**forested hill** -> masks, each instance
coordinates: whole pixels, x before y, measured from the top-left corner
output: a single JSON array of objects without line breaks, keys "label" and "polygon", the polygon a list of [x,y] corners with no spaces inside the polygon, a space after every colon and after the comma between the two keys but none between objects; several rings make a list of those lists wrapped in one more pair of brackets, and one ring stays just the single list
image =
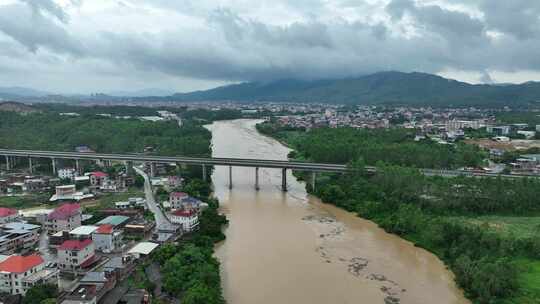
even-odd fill
[{"label": "forested hill", "polygon": [[475,85],[448,79],[434,75],[422,73],[383,72],[361,77],[345,79],[308,81],[294,80],[282,80],[264,83],[258,82],[250,82],[220,87],[210,90],[176,94],[165,99],[180,101],[221,101],[225,100],[242,101],[272,101],[295,102],[320,102],[354,104],[390,104],[443,106],[454,105],[499,106],[503,105],[514,106],[527,105],[533,103],[540,103],[540,83],[530,82],[517,85]]}]

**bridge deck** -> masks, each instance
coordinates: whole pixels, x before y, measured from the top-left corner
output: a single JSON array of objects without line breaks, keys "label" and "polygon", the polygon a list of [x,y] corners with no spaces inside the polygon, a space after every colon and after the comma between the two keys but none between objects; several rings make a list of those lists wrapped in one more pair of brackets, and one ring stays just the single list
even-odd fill
[{"label": "bridge deck", "polygon": [[277,160],[245,159],[231,158],[205,158],[172,156],[156,156],[133,154],[115,154],[93,153],[66,152],[50,151],[22,150],[16,150],[0,149],[0,155],[24,157],[47,158],[73,159],[104,160],[132,161],[166,163],[179,163],[201,165],[216,165],[229,166],[252,167],[291,169],[298,170],[320,172],[343,172],[347,171],[347,165],[302,162]]}]

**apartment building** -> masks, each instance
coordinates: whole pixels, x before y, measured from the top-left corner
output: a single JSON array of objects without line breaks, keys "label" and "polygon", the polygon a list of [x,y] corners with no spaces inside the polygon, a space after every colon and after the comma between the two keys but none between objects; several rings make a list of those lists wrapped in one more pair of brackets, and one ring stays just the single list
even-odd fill
[{"label": "apartment building", "polygon": [[81,226],[82,216],[82,212],[79,204],[63,204],[48,215],[47,220],[45,223],[45,227],[49,234],[53,234],[57,233],[61,231],[70,231],[80,226]]},{"label": "apartment building", "polygon": [[63,243],[58,248],[57,255],[58,253],[58,267],[63,271],[73,271],[75,272],[86,268],[96,261],[95,250],[94,242],[90,239],[85,239],[83,240],[68,240]]},{"label": "apartment building", "polygon": [[22,222],[12,222],[0,225],[0,253],[6,255],[12,254],[18,252],[26,252],[32,250],[37,242],[39,241],[39,234],[40,226],[29,224]]},{"label": "apartment building", "polygon": [[35,285],[48,283],[57,284],[58,282],[58,270],[54,269],[45,269],[45,262],[41,256],[37,255],[23,256],[15,255],[9,257],[0,263],[0,291],[14,295],[25,295],[28,290]]}]

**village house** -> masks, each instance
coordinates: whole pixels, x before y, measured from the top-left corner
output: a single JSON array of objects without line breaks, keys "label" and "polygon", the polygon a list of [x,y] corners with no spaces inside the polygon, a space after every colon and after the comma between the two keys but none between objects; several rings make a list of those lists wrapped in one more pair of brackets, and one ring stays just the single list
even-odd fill
[{"label": "village house", "polygon": [[74,180],[77,175],[77,170],[74,168],[63,168],[58,170],[58,177],[61,179],[65,179]]},{"label": "village house", "polygon": [[48,215],[45,227],[49,234],[53,234],[62,231],[70,231],[80,226],[81,226],[82,216],[82,212],[79,204],[63,204]]},{"label": "village house", "polygon": [[0,225],[0,254],[12,254],[16,252],[26,252],[32,250],[39,240],[39,234],[40,226],[29,224],[22,222],[11,222]]},{"label": "village house", "polygon": [[49,283],[56,285],[58,284],[58,270],[54,269],[45,269],[45,262],[41,256],[37,255],[23,256],[15,255],[9,257],[0,263],[0,291],[14,295],[25,295],[28,290],[35,285]]},{"label": "village house", "polygon": [[94,231],[92,235],[92,239],[95,244],[96,250],[106,253],[110,253],[120,248],[122,240],[122,232],[119,230],[115,230],[113,225],[109,224],[105,224],[98,227],[98,229]]},{"label": "village house", "polygon": [[14,221],[19,217],[18,212],[16,209],[8,208],[2,208],[4,207],[0,208],[0,224],[3,224]]},{"label": "village house", "polygon": [[58,256],[58,267],[63,271],[79,271],[92,265],[96,260],[94,242],[90,239],[86,239],[82,240],[67,240],[59,247],[57,252]]},{"label": "village house", "polygon": [[169,200],[170,208],[173,209],[181,209],[184,198],[185,199],[189,197],[186,193],[182,192],[171,192],[169,195]]},{"label": "village house", "polygon": [[7,193],[8,189],[8,181],[5,179],[0,179],[0,194],[4,194]]},{"label": "village house", "polygon": [[167,181],[167,183],[170,188],[174,188],[182,186],[183,182],[183,178],[182,178],[179,176],[168,176]]},{"label": "village house", "polygon": [[94,187],[100,187],[106,185],[108,180],[108,174],[101,172],[97,171],[99,172],[92,172],[88,174],[90,177],[90,185]]},{"label": "village house", "polygon": [[108,224],[113,226],[115,228],[119,228],[124,226],[130,221],[130,217],[126,216],[118,215],[113,215],[107,217],[95,224],[99,226]]},{"label": "village house", "polygon": [[186,232],[190,232],[195,230],[198,228],[199,222],[198,216],[196,211],[191,210],[175,210],[169,214],[169,218],[172,223],[175,224],[181,225],[182,229]]},{"label": "village house", "polygon": [[84,225],[76,228],[69,232],[69,238],[72,239],[78,239],[80,240],[92,238],[92,234],[99,228],[98,226],[88,225]]},{"label": "village house", "polygon": [[55,196],[55,200],[74,200],[74,198],[76,194],[76,186],[74,185],[61,185],[63,186],[58,186],[54,189],[56,189]]}]

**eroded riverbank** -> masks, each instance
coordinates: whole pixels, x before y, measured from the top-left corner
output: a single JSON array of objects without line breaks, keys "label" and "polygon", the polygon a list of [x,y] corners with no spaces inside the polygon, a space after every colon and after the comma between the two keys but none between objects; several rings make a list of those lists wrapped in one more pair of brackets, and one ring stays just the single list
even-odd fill
[{"label": "eroded riverbank", "polygon": [[[227,239],[215,252],[222,264],[222,277],[225,296],[229,303],[413,303],[469,303],[455,285],[452,275],[436,256],[380,229],[374,224],[333,206],[321,203],[318,199],[307,194],[303,183],[297,182],[289,171],[288,179],[290,192],[284,193],[280,191],[281,174],[280,170],[260,169],[261,191],[254,191],[254,170],[249,168],[233,168],[233,190],[228,190],[228,168],[217,167],[213,176],[216,194],[221,202],[222,210],[231,221],[226,231]],[[254,120],[219,121],[208,127],[213,132],[213,156],[218,157],[236,157],[286,160],[289,149],[278,142],[257,133]]]}]

